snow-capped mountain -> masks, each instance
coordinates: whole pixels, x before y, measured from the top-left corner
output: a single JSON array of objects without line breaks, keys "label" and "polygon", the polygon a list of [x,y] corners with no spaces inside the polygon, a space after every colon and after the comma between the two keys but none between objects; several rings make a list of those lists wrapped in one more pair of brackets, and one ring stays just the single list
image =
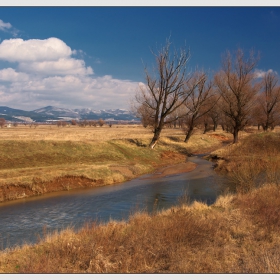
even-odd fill
[{"label": "snow-capped mountain", "polygon": [[31,111],[27,111],[16,109],[11,108],[4,106],[0,106],[0,118],[4,118],[8,121],[23,122],[31,122],[33,121],[38,122],[42,122],[60,120],[69,120],[73,119],[78,120],[96,120],[101,118],[105,120],[107,119],[111,120],[122,121],[132,121],[138,119],[132,113],[127,110],[123,109],[94,110],[88,108],[78,109],[74,109],[60,108],[52,106],[48,106]]}]

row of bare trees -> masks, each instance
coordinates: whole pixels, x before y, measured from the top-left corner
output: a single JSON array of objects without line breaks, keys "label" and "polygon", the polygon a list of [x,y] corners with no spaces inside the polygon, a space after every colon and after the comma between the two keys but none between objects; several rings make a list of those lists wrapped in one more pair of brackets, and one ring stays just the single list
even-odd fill
[{"label": "row of bare trees", "polygon": [[149,147],[154,148],[159,139],[162,130],[165,126],[178,125],[183,128],[186,134],[185,143],[189,140],[197,124],[203,125],[205,133],[212,122],[214,130],[220,125],[229,132],[233,134],[233,143],[237,143],[239,132],[244,129],[246,125],[255,125],[262,126],[264,130],[273,129],[275,125],[280,124],[280,90],[277,75],[271,71],[266,73],[261,80],[256,77],[254,70],[260,57],[251,52],[247,58],[240,48],[233,55],[228,51],[223,57],[220,71],[214,74],[212,79],[203,71],[187,72],[187,63],[190,57],[190,53],[183,50],[171,52],[171,44],[168,39],[166,45],[154,54],[156,61],[156,66],[151,73],[145,67],[146,84],[141,84],[135,97],[134,108],[144,127],[151,126],[154,134]]},{"label": "row of bare trees", "polygon": [[81,127],[92,126],[97,127],[95,126],[99,126],[102,127],[106,122],[102,119],[101,118],[98,120],[85,120],[79,121],[75,120],[71,120],[71,125],[77,125]]}]

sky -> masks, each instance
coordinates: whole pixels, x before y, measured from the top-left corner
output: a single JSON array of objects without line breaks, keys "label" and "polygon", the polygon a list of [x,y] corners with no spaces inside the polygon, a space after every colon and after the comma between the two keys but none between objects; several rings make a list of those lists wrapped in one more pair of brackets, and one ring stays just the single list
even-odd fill
[{"label": "sky", "polygon": [[63,108],[120,109],[128,109],[140,83],[145,82],[144,67],[151,69],[156,62],[151,50],[155,51],[165,44],[168,37],[176,49],[183,48],[189,49],[192,54],[187,66],[190,72],[198,69],[213,73],[220,69],[222,55],[228,50],[232,52],[240,48],[247,54],[252,49],[260,53],[260,59],[255,70],[260,77],[269,70],[280,74],[280,7],[275,6],[261,7],[237,7],[151,6],[113,6],[108,7],[96,6],[53,6],[49,7],[17,6],[0,6],[0,105],[25,110],[33,110],[50,105]]}]

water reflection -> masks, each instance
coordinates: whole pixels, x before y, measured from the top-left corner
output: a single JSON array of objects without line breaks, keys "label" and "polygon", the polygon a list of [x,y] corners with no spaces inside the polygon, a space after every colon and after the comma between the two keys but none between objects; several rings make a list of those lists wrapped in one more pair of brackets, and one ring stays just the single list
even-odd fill
[{"label": "water reflection", "polygon": [[85,222],[95,221],[102,222],[106,222],[112,219],[118,220],[127,219],[133,212],[146,210],[144,211],[152,212],[158,210],[166,209],[178,204],[180,197],[187,195],[190,200],[198,200],[203,201],[209,204],[213,203],[221,190],[221,181],[223,179],[215,174],[212,167],[212,163],[204,160],[199,157],[191,157],[190,161],[198,164],[197,168],[191,172],[161,178],[149,179],[150,175],[124,183],[111,186],[82,190],[75,190],[58,194],[53,194],[37,199],[32,198],[12,203],[4,204],[0,206],[0,219],[1,223],[0,232],[0,245],[2,249],[11,246],[25,242],[37,242],[38,235],[42,235],[44,227],[49,232],[62,229],[71,226],[77,229],[81,227]]}]

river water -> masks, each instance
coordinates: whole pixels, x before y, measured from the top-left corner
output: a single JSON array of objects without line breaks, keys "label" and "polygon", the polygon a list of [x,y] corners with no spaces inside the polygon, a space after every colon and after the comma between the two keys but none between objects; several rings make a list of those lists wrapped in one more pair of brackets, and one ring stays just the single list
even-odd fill
[{"label": "river water", "polygon": [[43,232],[51,232],[64,229],[70,226],[76,229],[80,228],[87,222],[95,221],[104,223],[111,219],[116,220],[126,220],[129,216],[137,211],[145,211],[150,212],[166,209],[178,204],[185,195],[190,201],[197,200],[203,201],[209,204],[213,203],[223,187],[223,183],[225,179],[217,175],[213,170],[212,163],[202,159],[202,155],[198,155],[187,159],[197,164],[196,169],[190,172],[161,178],[151,179],[151,175],[146,175],[130,181],[114,185],[81,190],[73,190],[66,192],[53,193],[40,197],[23,199],[15,202],[4,203],[0,205],[0,249],[3,249],[26,243],[34,243],[38,241],[38,237],[43,235]]}]

